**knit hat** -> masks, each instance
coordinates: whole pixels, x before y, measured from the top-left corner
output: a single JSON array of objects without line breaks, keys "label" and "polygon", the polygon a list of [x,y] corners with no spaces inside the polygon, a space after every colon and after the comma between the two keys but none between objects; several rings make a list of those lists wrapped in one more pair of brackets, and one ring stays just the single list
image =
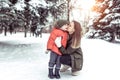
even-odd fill
[{"label": "knit hat", "polygon": [[58,20],[55,25],[55,28],[60,28],[64,25],[69,24],[69,21],[65,20]]}]

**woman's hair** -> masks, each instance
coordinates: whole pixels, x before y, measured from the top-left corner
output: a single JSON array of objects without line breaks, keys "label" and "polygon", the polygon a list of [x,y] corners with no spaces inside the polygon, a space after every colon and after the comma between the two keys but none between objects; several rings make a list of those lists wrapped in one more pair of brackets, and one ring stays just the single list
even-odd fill
[{"label": "woman's hair", "polygon": [[62,27],[64,25],[68,24],[69,26],[69,21],[65,20],[58,20],[58,22],[57,20],[54,26],[54,27],[58,29]]},{"label": "woman's hair", "polygon": [[72,42],[71,46],[74,48],[76,48],[80,47],[81,39],[82,34],[81,36],[82,31],[81,24],[80,23],[76,21],[71,21],[74,23],[74,27],[75,31],[72,36]]}]

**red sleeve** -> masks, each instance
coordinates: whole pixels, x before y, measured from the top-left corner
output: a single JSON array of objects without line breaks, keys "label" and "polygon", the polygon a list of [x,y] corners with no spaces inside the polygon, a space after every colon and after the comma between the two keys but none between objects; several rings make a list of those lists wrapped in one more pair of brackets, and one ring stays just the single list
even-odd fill
[{"label": "red sleeve", "polygon": [[56,36],[54,29],[50,34],[47,44],[47,49],[52,49],[53,45],[54,47],[54,41],[55,41],[57,34]]}]

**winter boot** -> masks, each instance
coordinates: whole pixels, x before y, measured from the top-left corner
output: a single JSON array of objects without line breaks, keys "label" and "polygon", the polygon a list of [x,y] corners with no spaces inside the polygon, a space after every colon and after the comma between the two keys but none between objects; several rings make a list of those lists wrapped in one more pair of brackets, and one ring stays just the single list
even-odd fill
[{"label": "winter boot", "polygon": [[48,77],[51,79],[55,78],[54,74],[53,73],[53,69],[49,69],[49,72]]},{"label": "winter boot", "polygon": [[61,69],[55,69],[55,76],[58,80],[60,77],[59,70]]},{"label": "winter boot", "polygon": [[72,71],[72,76],[76,76],[80,75],[80,71],[74,71],[73,73]]},{"label": "winter boot", "polygon": [[67,69],[71,67],[66,65],[65,65],[64,64],[60,70],[60,72],[65,72],[67,70],[69,70]]}]

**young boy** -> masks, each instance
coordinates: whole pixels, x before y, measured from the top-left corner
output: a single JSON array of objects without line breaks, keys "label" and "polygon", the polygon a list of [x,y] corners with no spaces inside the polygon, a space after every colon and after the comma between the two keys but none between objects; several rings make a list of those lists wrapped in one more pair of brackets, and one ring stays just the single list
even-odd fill
[{"label": "young boy", "polygon": [[[52,51],[50,53],[49,68],[49,72],[48,76],[50,79],[55,78],[59,79],[60,77],[59,71],[61,66],[60,59],[61,55],[62,55],[55,44],[55,41],[56,37],[62,37],[62,38],[61,42],[64,47],[66,47],[67,40],[68,34],[66,31],[68,27],[69,23],[67,20],[61,20],[57,21],[51,33],[50,34],[47,44],[47,50]],[[55,71],[55,72],[54,74],[53,71]],[[55,66],[55,70],[54,69]]]}]

